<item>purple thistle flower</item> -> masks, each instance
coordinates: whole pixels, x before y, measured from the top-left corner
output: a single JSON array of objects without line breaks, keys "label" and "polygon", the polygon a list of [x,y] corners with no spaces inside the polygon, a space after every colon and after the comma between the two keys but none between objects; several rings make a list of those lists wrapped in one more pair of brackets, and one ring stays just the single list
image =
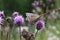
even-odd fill
[{"label": "purple thistle flower", "polygon": [[39,1],[34,1],[32,4],[34,7],[39,6]]},{"label": "purple thistle flower", "polygon": [[13,12],[12,16],[15,17],[19,15],[19,12]]},{"label": "purple thistle flower", "polygon": [[4,11],[0,11],[0,17],[4,17],[5,15],[4,16]]},{"label": "purple thistle flower", "polygon": [[20,16],[16,16],[14,19],[14,24],[21,25],[25,24],[24,23],[24,19],[23,16],[19,15]]},{"label": "purple thistle flower", "polygon": [[36,25],[36,29],[39,30],[45,27],[45,24],[43,20],[38,20],[40,21],[37,21],[35,25]]}]

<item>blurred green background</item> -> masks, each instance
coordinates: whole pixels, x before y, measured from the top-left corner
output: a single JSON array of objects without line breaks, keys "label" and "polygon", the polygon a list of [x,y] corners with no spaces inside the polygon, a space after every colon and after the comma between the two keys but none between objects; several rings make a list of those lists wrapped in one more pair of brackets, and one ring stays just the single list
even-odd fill
[{"label": "blurred green background", "polygon": [[32,8],[32,7],[31,3],[35,0],[0,0],[0,10],[4,10],[5,12],[6,17],[8,14],[8,16],[12,14],[12,12],[17,11],[24,15],[24,17],[26,12],[31,12]]},{"label": "blurred green background", "polygon": [[[25,13],[28,12],[32,12],[32,8],[33,8],[31,4],[34,0],[0,0],[0,10],[4,10],[5,12],[6,17],[7,15],[11,15],[13,11],[17,11],[24,15],[25,17]],[[59,4],[60,0],[56,0],[57,3],[56,3],[59,8],[60,6],[60,2]]]}]

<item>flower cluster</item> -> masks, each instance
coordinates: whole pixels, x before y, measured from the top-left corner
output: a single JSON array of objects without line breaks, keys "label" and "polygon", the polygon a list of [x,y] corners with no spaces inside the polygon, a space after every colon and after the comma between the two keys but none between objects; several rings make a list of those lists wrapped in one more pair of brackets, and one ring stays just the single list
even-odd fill
[{"label": "flower cluster", "polygon": [[40,10],[40,8],[45,11],[47,10],[44,10],[48,8],[50,10],[55,8],[55,0],[48,0],[42,1],[44,0],[40,0],[38,1],[34,1],[32,4],[32,5],[35,9],[36,10],[37,10],[36,7],[39,7]]},{"label": "flower cluster", "polygon": [[43,1],[41,0],[39,1],[34,1],[32,4],[32,6],[37,7],[38,6],[42,6],[43,5]]},{"label": "flower cluster", "polygon": [[[23,25],[24,23],[24,17],[21,15],[19,15],[19,12],[13,12],[12,17],[13,15],[14,24],[16,24]],[[4,15],[4,11],[0,11],[0,24],[3,24],[3,18],[2,17],[6,16]],[[5,21],[9,23],[10,25],[12,21],[12,18],[11,17],[7,17]]]}]

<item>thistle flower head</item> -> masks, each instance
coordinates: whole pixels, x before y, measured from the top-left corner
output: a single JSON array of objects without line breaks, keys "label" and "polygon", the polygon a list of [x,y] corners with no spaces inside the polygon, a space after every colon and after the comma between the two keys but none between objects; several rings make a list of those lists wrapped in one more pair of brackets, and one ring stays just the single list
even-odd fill
[{"label": "thistle flower head", "polygon": [[31,4],[35,7],[39,5],[39,1],[35,1]]},{"label": "thistle flower head", "polygon": [[19,15],[19,12],[13,12],[12,16],[15,17]]},{"label": "thistle flower head", "polygon": [[37,21],[35,25],[36,25],[36,29],[39,30],[45,27],[45,25],[44,21],[40,20],[38,21]]},{"label": "thistle flower head", "polygon": [[0,11],[0,17],[4,17],[5,15],[4,16],[4,11]]},{"label": "thistle flower head", "polygon": [[12,20],[12,18],[11,17],[7,17],[6,20],[9,24]]},{"label": "thistle flower head", "polygon": [[14,24],[23,25],[24,23],[24,17],[20,15],[18,17],[17,15],[14,19]]}]

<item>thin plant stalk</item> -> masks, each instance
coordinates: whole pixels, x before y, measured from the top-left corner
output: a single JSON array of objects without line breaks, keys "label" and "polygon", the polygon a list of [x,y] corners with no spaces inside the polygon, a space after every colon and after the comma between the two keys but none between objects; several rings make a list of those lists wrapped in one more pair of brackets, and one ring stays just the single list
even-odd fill
[{"label": "thin plant stalk", "polygon": [[35,39],[38,33],[38,29],[37,32],[35,34]]},{"label": "thin plant stalk", "polygon": [[18,40],[16,38],[16,27],[17,26],[13,27],[13,36],[14,40]]},{"label": "thin plant stalk", "polygon": [[21,27],[19,27],[20,39],[21,40]]},{"label": "thin plant stalk", "polygon": [[7,35],[6,40],[10,40],[10,29],[9,27],[9,32],[7,32]]},{"label": "thin plant stalk", "polygon": [[44,14],[45,20],[45,27],[47,27],[47,26],[48,14],[47,13],[49,12],[48,7],[47,5],[46,10],[46,14]]},{"label": "thin plant stalk", "polygon": [[8,31],[7,30],[6,40],[10,40],[10,31],[11,29],[9,25],[11,24],[9,23],[7,23],[7,27]]},{"label": "thin plant stalk", "polygon": [[7,36],[6,40],[10,40],[9,37],[9,33],[7,31]]},{"label": "thin plant stalk", "polygon": [[1,40],[3,40],[3,33],[4,29],[3,25],[1,25]]}]

